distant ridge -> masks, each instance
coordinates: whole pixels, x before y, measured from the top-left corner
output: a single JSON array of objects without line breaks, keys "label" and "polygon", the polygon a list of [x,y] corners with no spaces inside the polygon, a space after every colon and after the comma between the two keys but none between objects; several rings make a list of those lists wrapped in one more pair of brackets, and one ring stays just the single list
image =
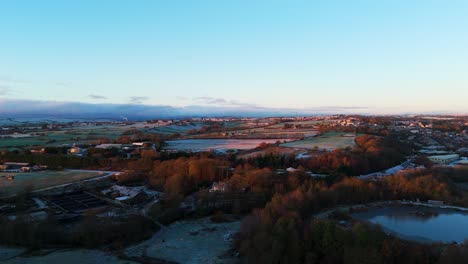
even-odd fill
[{"label": "distant ridge", "polygon": [[251,106],[247,107],[225,107],[195,106],[177,107],[162,105],[126,104],[97,104],[74,102],[39,101],[27,100],[10,100],[0,99],[0,119],[13,118],[52,118],[75,119],[105,119],[120,120],[124,117],[130,120],[139,120],[163,118],[207,117],[224,117],[228,116],[239,117],[293,116],[308,115],[342,114],[353,113],[361,113],[370,110],[364,107],[320,107],[305,109],[280,109]]}]

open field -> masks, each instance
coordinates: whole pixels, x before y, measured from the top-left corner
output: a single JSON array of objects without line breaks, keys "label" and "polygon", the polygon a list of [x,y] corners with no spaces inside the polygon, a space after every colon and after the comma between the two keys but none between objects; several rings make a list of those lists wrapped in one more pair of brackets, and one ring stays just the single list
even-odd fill
[{"label": "open field", "polygon": [[239,231],[241,223],[240,221],[225,223],[212,223],[208,217],[203,219],[182,221],[177,222],[166,228],[162,229],[149,240],[131,248],[127,249],[126,253],[131,256],[139,256],[146,249],[147,256],[155,258],[189,264],[199,264],[228,263],[230,261],[218,257],[230,249],[232,243],[228,237],[233,234]]},{"label": "open field", "polygon": [[282,124],[281,127],[274,127],[272,126],[243,129],[235,129],[233,130],[231,129],[224,132],[216,132],[190,136],[190,138],[203,138],[207,139],[212,138],[212,139],[219,138],[226,138],[249,139],[297,139],[301,138],[314,136],[318,134],[318,132],[315,128],[311,128],[295,129],[297,128],[285,129],[283,128],[284,124]]},{"label": "open field", "polygon": [[149,132],[167,135],[178,133],[182,135],[186,134],[187,131],[195,129],[196,130],[198,130],[203,126],[199,124],[189,124],[191,125],[186,125],[182,126],[178,125],[162,126],[156,127],[150,129]]},{"label": "open field", "polygon": [[32,190],[38,190],[78,181],[92,178],[97,177],[103,174],[98,172],[75,171],[71,171],[66,170],[62,171],[47,171],[24,173],[14,173],[0,172],[0,176],[13,175],[15,180],[7,180],[6,178],[0,177],[0,196],[11,195],[22,191],[28,188],[32,187]]},{"label": "open field", "polygon": [[[334,122],[337,120],[311,120],[303,121],[281,122],[266,120],[260,120],[253,122],[232,122],[232,126],[224,124],[225,131],[207,133],[195,135],[191,135],[187,138],[219,139],[223,138],[242,139],[298,139],[316,136],[319,133],[317,129],[319,124],[329,124]],[[268,123],[271,125],[266,125]]]},{"label": "open field", "polygon": [[[268,143],[273,144],[277,142],[277,139],[187,139],[185,140],[174,140],[166,142],[165,150],[174,151],[192,151],[196,152],[198,151],[221,150],[246,150],[253,149],[257,147],[262,143]],[[284,138],[279,141],[283,142]]]},{"label": "open field", "polygon": [[282,144],[281,146],[286,147],[302,149],[314,149],[316,146],[319,149],[331,150],[339,148],[352,147],[355,145],[355,135],[349,135],[345,133],[329,132],[322,135],[301,140]]},{"label": "open field", "polygon": [[283,156],[290,155],[294,155],[305,152],[302,150],[297,150],[293,148],[281,147],[276,146],[272,146],[265,149],[250,151],[246,153],[239,155],[238,156],[239,159],[245,159],[252,158],[260,156],[264,156],[273,155],[273,156],[278,155],[285,155]]},{"label": "open field", "polygon": [[68,127],[51,131],[48,130],[32,132],[20,136],[16,135],[8,135],[0,138],[0,148],[18,148],[36,146],[49,146],[72,145],[73,143],[96,144],[102,139],[115,140],[124,132],[128,130],[135,129],[145,132],[149,132],[149,127],[143,123],[137,123],[130,125],[118,125],[106,124],[94,126],[78,126]]}]

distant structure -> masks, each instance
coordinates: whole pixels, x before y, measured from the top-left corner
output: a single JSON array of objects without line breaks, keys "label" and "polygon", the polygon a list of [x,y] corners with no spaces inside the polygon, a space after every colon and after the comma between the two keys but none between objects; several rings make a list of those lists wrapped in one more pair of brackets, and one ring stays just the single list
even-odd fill
[{"label": "distant structure", "polygon": [[433,163],[439,165],[447,165],[460,159],[460,156],[456,154],[448,154],[450,155],[445,155],[429,156],[428,159]]}]

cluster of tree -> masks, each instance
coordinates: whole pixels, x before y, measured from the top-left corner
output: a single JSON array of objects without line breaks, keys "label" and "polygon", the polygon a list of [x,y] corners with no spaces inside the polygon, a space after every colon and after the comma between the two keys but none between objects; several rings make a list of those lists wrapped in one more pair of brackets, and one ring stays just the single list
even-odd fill
[{"label": "cluster of tree", "polygon": [[378,227],[367,225],[357,224],[351,229],[345,229],[338,226],[333,222],[308,220],[301,222],[292,217],[282,217],[274,223],[262,223],[261,229],[251,234],[248,225],[258,225],[262,217],[254,215],[244,222],[242,234],[244,240],[239,244],[240,252],[247,258],[249,263],[348,263],[352,264],[373,263],[436,263],[438,256],[432,246],[403,241],[387,235]]},{"label": "cluster of tree", "polygon": [[452,120],[441,120],[439,121],[433,121],[432,128],[434,130],[438,130],[442,132],[455,132],[460,133],[464,130],[468,129],[468,126],[466,125],[462,122],[456,122]]},{"label": "cluster of tree", "polygon": [[223,125],[223,123],[216,122],[212,122],[205,126],[202,126],[199,130],[195,129],[191,129],[186,131],[186,133],[189,135],[202,134],[213,132],[220,132],[226,130]]},{"label": "cluster of tree", "polygon": [[[242,255],[251,263],[434,263],[441,257],[440,253],[434,252],[428,247],[400,241],[394,238],[385,236],[380,230],[368,227],[358,226],[350,231],[345,231],[331,223],[317,223],[310,220],[314,214],[326,208],[330,208],[344,204],[359,204],[375,201],[399,199],[436,199],[460,204],[465,201],[460,193],[454,188],[445,172],[441,172],[430,170],[421,170],[407,175],[400,174],[388,177],[378,182],[368,182],[359,180],[355,178],[346,178],[333,184],[329,185],[322,181],[304,179],[296,184],[297,188],[292,191],[282,193],[276,192],[271,201],[262,209],[256,210],[244,221],[237,244]],[[461,249],[456,249],[450,256],[461,254]]]},{"label": "cluster of tree", "polygon": [[270,153],[266,155],[258,155],[254,157],[251,157],[247,159],[240,159],[236,161],[236,165],[250,164],[255,167],[262,168],[269,167],[267,168],[278,169],[292,167],[297,167],[298,163],[295,158],[295,155],[283,155],[280,153],[276,154]]},{"label": "cluster of tree", "polygon": [[[387,126],[369,126],[367,122],[366,125],[361,125],[356,127],[352,126],[337,126],[326,124],[319,124],[317,127],[319,133],[334,132],[338,131],[342,132],[353,133],[365,134],[378,136],[393,137],[398,136],[398,134],[395,134],[390,131]],[[398,132],[401,133],[403,132]]]},{"label": "cluster of tree", "polygon": [[203,187],[209,186],[213,182],[226,176],[226,169],[230,167],[230,163],[221,159],[216,159],[202,155],[185,158],[184,157],[173,160],[169,160],[163,161],[157,160],[151,163],[151,167],[147,165],[146,169],[149,169],[148,179],[149,185],[155,188],[163,189],[165,193],[175,195],[186,195],[196,191]]},{"label": "cluster of tree", "polygon": [[144,178],[150,186],[156,189],[161,190],[168,194],[175,194],[186,195],[199,190],[200,188],[209,186],[215,181],[221,180],[229,176],[229,170],[231,163],[223,158],[216,158],[209,154],[194,154],[192,155],[187,154],[183,155],[175,155],[173,159],[165,156],[161,159],[156,159],[152,157],[144,157],[129,161],[126,166],[127,172],[116,179],[121,183],[138,181]]},{"label": "cluster of tree", "polygon": [[266,167],[275,169],[301,166],[300,167],[316,172],[334,175],[355,176],[383,170],[397,165],[403,162],[406,156],[411,153],[411,148],[405,144],[392,138],[368,135],[356,136],[356,146],[352,148],[338,149],[304,160],[296,160],[294,155],[275,155],[271,154],[262,156],[252,157],[245,160],[241,159],[236,162],[236,164],[242,164],[247,163],[260,168]]},{"label": "cluster of tree", "polygon": [[166,136],[161,134],[149,133],[144,133],[143,131],[135,129],[131,129],[126,131],[122,133],[122,135],[115,140],[115,143],[120,144],[130,144],[134,142],[144,142],[146,141],[151,142],[155,144],[156,150],[160,151],[163,146],[165,141],[178,136],[179,135],[172,135]]},{"label": "cluster of tree", "polygon": [[391,138],[366,135],[356,137],[356,146],[352,148],[340,149],[335,150],[310,159],[301,163],[301,165],[313,171],[331,174],[337,174],[349,176],[354,176],[383,170],[397,165],[404,161],[405,157],[411,152],[410,148],[404,144]]}]

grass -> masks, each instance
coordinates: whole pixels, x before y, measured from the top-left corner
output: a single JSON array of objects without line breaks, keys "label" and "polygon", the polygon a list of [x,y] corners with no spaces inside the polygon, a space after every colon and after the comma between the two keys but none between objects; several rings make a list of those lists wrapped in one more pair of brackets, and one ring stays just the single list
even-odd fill
[{"label": "grass", "polygon": [[[241,222],[237,221],[228,223],[213,223],[207,218],[202,219],[182,221],[177,222],[173,224],[168,228],[161,231],[158,235],[157,239],[152,240],[142,243],[141,247],[147,247],[147,252],[148,256],[181,263],[226,263],[221,260],[220,262],[218,257],[229,250],[232,245],[232,241],[227,241],[223,238],[229,234],[233,234],[239,231]],[[130,254],[134,253],[130,251]]]},{"label": "grass", "polygon": [[328,132],[316,137],[307,138],[303,140],[295,141],[282,144],[281,146],[285,147],[307,149],[313,149],[317,147],[321,149],[331,150],[339,148],[352,147],[355,145],[355,137],[347,136],[342,136],[347,133]]},{"label": "grass", "polygon": [[10,181],[5,178],[0,177],[0,196],[7,195],[12,195],[30,188],[33,190],[38,190],[46,188],[60,185],[74,182],[82,180],[96,177],[100,175],[98,172],[86,172],[64,171],[39,171],[41,172],[21,173],[14,173],[0,172],[0,176],[14,175],[15,179]]}]

